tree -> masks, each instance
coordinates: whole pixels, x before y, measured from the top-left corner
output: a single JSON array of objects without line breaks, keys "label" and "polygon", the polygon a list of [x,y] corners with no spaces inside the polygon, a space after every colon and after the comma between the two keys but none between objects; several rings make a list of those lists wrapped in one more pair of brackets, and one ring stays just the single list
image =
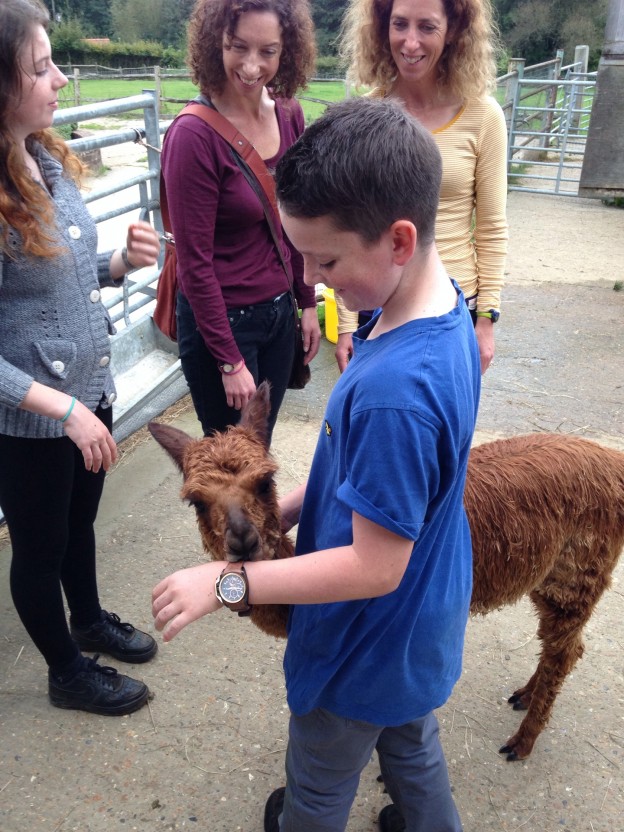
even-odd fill
[{"label": "tree", "polygon": [[58,23],[62,23],[71,20],[79,20],[87,36],[108,37],[112,35],[110,6],[112,0],[45,0],[46,5],[50,12],[52,20]]},{"label": "tree", "polygon": [[336,39],[339,33],[341,22],[349,0],[312,0],[312,13],[316,31],[318,54],[324,56],[337,54]]},{"label": "tree", "polygon": [[504,44],[515,57],[524,57],[528,65],[553,58],[557,49],[564,49],[564,63],[572,62],[576,45],[585,44],[589,46],[593,65],[597,63],[600,52],[605,25],[608,0],[541,0],[494,0],[494,5]]},{"label": "tree", "polygon": [[140,40],[156,41],[167,46],[181,46],[185,43],[186,26],[194,4],[194,0],[127,0],[111,0],[111,13],[114,36],[117,40],[128,42]]}]

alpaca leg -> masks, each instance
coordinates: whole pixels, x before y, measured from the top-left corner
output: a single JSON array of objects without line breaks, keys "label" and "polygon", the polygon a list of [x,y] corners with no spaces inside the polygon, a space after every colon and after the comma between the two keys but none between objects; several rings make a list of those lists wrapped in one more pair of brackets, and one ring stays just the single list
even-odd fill
[{"label": "alpaca leg", "polygon": [[526,758],[531,752],[537,738],[547,724],[556,698],[566,677],[583,653],[582,630],[591,613],[594,604],[582,610],[568,607],[564,608],[557,606],[553,600],[534,592],[531,597],[538,610],[539,620],[538,636],[543,644],[537,670],[526,686],[516,691],[510,700],[515,710],[528,709],[526,714],[516,734],[499,750],[507,755],[507,760],[512,761]]}]

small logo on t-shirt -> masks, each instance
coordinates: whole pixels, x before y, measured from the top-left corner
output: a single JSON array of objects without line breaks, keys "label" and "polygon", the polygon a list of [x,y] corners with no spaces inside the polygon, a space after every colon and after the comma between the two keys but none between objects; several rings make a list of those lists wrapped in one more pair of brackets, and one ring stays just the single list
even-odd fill
[{"label": "small logo on t-shirt", "polygon": [[332,432],[332,428],[328,421],[326,419],[325,422],[325,431],[327,435],[327,436],[331,436]]}]

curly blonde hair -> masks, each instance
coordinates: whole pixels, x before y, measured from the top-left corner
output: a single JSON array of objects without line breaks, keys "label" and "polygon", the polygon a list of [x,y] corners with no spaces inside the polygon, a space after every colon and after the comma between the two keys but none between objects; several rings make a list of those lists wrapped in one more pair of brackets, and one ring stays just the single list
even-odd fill
[{"label": "curly blonde hair", "polygon": [[281,28],[282,46],[278,72],[271,83],[271,94],[277,97],[292,98],[297,90],[306,86],[315,66],[316,52],[313,24],[308,0],[198,0],[194,8],[188,31],[188,61],[192,79],[207,96],[220,94],[224,88],[226,79],[223,61],[223,35],[233,36],[240,16],[246,12],[273,12],[277,16]]},{"label": "curly blonde hair", "polygon": [[[496,68],[495,57],[499,47],[498,31],[494,21],[490,0],[441,0],[453,40],[445,49],[438,63],[438,83],[441,88],[464,101],[484,96],[495,88]],[[389,89],[397,75],[397,67],[392,57],[389,44],[389,24],[395,0],[351,0],[341,26],[340,53],[348,68],[348,76],[354,83],[378,87],[385,91]]]},{"label": "curly blonde hair", "polygon": [[[47,10],[36,0],[2,0],[0,7],[0,244],[7,255],[11,257],[11,249],[7,246],[8,228],[12,227],[21,236],[23,253],[35,256],[54,256],[62,250],[58,243],[58,235],[54,226],[54,205],[42,189],[33,179],[24,164],[23,157],[10,129],[13,108],[22,95],[22,80],[19,54],[31,37],[36,26],[47,28],[49,17]],[[34,142],[38,142],[53,156],[60,161],[66,174],[78,183],[85,167],[53,130],[44,130],[27,137],[27,150],[31,150]]]}]

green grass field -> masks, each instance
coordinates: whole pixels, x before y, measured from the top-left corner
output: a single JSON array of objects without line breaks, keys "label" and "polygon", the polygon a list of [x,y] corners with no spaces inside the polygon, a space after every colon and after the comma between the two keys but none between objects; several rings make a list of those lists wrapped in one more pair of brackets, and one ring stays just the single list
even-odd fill
[{"label": "green grass field", "polygon": [[[104,79],[80,80],[80,104],[86,104],[101,101],[122,98],[140,94],[144,89],[154,89],[154,85],[147,79],[134,80],[103,78]],[[324,111],[324,103],[306,100],[310,98],[325,102],[341,101],[345,96],[345,84],[339,81],[318,81],[310,84],[309,88],[299,96],[307,123],[310,123]],[[197,89],[188,79],[164,78],[161,84],[161,94],[164,99],[169,98],[186,101],[197,96]],[[70,107],[75,105],[73,80],[62,90],[59,97],[62,107]],[[163,114],[174,115],[182,108],[183,104],[163,101],[160,109]],[[120,118],[137,118],[135,113],[120,114]]]}]

